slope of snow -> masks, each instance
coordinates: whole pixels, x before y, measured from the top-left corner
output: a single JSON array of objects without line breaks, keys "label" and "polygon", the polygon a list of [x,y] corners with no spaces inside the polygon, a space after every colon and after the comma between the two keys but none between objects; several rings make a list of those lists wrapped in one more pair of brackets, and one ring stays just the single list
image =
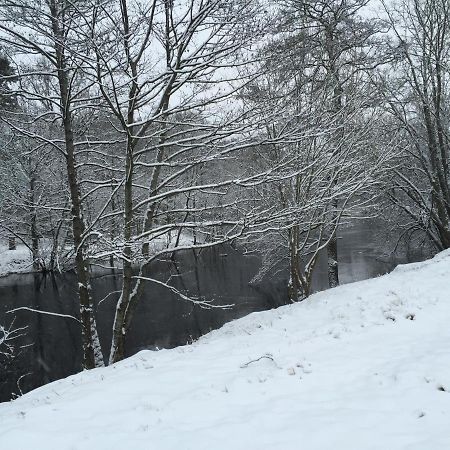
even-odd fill
[{"label": "slope of snow", "polygon": [[111,450],[115,449],[152,450],[266,450],[289,449],[314,450],[449,450],[450,443],[450,252],[446,251],[429,261],[400,267],[390,274],[379,278],[347,285],[312,296],[308,301],[270,311],[252,314],[209,334],[190,346],[156,352],[146,351],[113,366],[82,373],[40,388],[13,402],[0,405],[0,449],[5,450]]}]

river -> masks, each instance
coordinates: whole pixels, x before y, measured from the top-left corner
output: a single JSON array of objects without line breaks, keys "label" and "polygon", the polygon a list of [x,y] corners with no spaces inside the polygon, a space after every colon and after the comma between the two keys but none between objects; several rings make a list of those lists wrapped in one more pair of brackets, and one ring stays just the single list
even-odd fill
[{"label": "river", "polygon": [[[178,254],[176,261],[156,262],[152,268],[152,276],[167,282],[169,275],[171,284],[181,290],[212,300],[215,306],[233,304],[233,307],[204,309],[182,300],[167,289],[154,283],[148,283],[143,297],[139,303],[127,341],[126,354],[131,355],[142,349],[154,349],[169,348],[188,343],[231,320],[241,317],[251,312],[274,308],[287,302],[286,275],[282,273],[255,286],[248,284],[260,267],[261,261],[257,255],[246,255],[229,245],[203,250],[199,255],[189,251]],[[80,326],[74,319],[37,314],[29,311],[17,311],[15,315],[15,327],[27,327],[23,335],[17,342],[20,348],[15,358],[8,364],[0,360],[0,401],[6,401],[22,392],[26,392],[39,386],[75,373],[81,368]],[[28,274],[9,275],[0,279],[0,323],[10,322],[13,317],[5,312],[15,308],[25,307],[69,315],[77,315],[76,276],[70,272],[56,275]],[[346,283],[374,277],[389,272],[398,264],[423,259],[424,255],[419,251],[386,257],[380,249],[379,238],[370,223],[343,229],[339,240],[340,272],[341,283]],[[95,270],[92,284],[97,310],[97,319],[102,348],[106,354],[109,348],[115,304],[120,286],[120,276],[110,271]],[[319,263],[313,284],[314,291],[325,289],[327,285],[326,261],[324,257]]]}]

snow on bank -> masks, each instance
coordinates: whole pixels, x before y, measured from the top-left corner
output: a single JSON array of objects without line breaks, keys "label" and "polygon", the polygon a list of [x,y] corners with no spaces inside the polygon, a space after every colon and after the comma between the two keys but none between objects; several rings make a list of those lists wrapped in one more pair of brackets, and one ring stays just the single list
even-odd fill
[{"label": "snow on bank", "polygon": [[[16,250],[10,250],[5,246],[0,244],[0,277],[18,273],[30,273],[34,271],[31,251],[24,244],[18,244]],[[190,232],[182,232],[179,238],[171,232],[169,232],[154,239],[149,242],[149,252],[155,254],[164,250],[173,248],[190,246],[194,243],[194,239]],[[104,251],[94,246],[90,249],[92,254],[90,255],[92,262],[98,263],[104,263],[105,267],[109,267],[109,258],[111,251],[111,247]],[[40,249],[41,257],[47,264],[50,256],[50,247],[44,246]],[[141,255],[142,242],[139,242],[134,245],[134,251],[137,255]],[[119,254],[124,245],[117,244],[116,252]],[[122,267],[120,263],[116,258],[115,265],[118,268]],[[68,254],[71,254],[70,247],[66,249]]]},{"label": "snow on bank", "polygon": [[21,273],[30,272],[33,270],[33,266],[31,253],[28,248],[24,245],[17,245],[16,250],[9,250],[6,246],[0,245],[0,277],[3,276],[14,273]]},{"label": "snow on bank", "polygon": [[270,311],[252,314],[211,333],[192,345],[158,352],[144,351],[114,366],[82,373],[40,388],[11,403],[0,404],[0,446],[2,450],[103,450],[123,449],[162,450],[259,450],[263,449],[336,450],[450,450],[450,252],[446,251],[428,262],[402,266],[390,274],[379,278],[347,285],[312,296],[308,301]]}]

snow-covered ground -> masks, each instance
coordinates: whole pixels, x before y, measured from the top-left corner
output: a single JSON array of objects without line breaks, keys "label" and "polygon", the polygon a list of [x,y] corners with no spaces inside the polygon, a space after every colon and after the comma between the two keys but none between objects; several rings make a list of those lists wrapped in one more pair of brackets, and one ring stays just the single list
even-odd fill
[{"label": "snow-covered ground", "polygon": [[0,276],[4,276],[13,273],[19,273],[30,272],[33,270],[33,266],[31,253],[27,247],[22,244],[18,244],[16,250],[9,250],[7,246],[0,245]]},{"label": "snow-covered ground", "polygon": [[190,346],[156,352],[146,351],[111,367],[85,372],[40,388],[13,402],[0,405],[0,449],[5,450],[114,450],[260,450],[264,449],[335,450],[449,450],[450,443],[450,250],[427,262],[401,266],[391,274],[375,279],[347,285],[312,296],[308,301],[270,311],[252,314],[209,334]]}]

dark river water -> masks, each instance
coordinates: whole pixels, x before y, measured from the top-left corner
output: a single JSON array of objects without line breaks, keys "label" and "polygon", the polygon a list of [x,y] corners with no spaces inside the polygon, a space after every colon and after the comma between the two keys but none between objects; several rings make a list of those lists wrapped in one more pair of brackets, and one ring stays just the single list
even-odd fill
[{"label": "dark river water", "polygon": [[[178,255],[175,262],[156,262],[152,268],[152,276],[166,282],[169,276],[171,284],[192,295],[199,295],[214,301],[215,305],[235,304],[232,308],[226,309],[217,308],[203,309],[181,300],[162,286],[149,283],[137,309],[127,342],[126,353],[131,355],[142,349],[170,348],[188,343],[231,320],[241,317],[251,312],[273,308],[287,303],[286,276],[282,273],[255,286],[249,284],[262,263],[257,255],[244,255],[240,251],[228,245],[203,251],[198,254],[188,251]],[[17,311],[15,315],[15,327],[27,327],[23,336],[16,341],[16,357],[10,362],[0,359],[0,401],[4,401],[49,382],[73,374],[80,370],[81,362],[80,327],[73,319],[49,316],[28,311]],[[21,306],[60,314],[77,315],[76,276],[72,273],[54,275],[29,274],[13,275],[0,278],[0,324],[10,323],[13,317],[7,311]],[[412,252],[389,257],[384,256],[376,243],[379,239],[370,224],[342,230],[339,245],[341,283],[346,283],[374,277],[392,270],[397,264],[423,259],[422,252]],[[110,271],[94,271],[92,284],[94,296],[97,303],[97,321],[102,348],[106,354],[109,348],[115,304],[120,286],[120,277]],[[324,257],[320,262],[314,281],[314,290],[321,290],[327,287],[326,261]]]}]

